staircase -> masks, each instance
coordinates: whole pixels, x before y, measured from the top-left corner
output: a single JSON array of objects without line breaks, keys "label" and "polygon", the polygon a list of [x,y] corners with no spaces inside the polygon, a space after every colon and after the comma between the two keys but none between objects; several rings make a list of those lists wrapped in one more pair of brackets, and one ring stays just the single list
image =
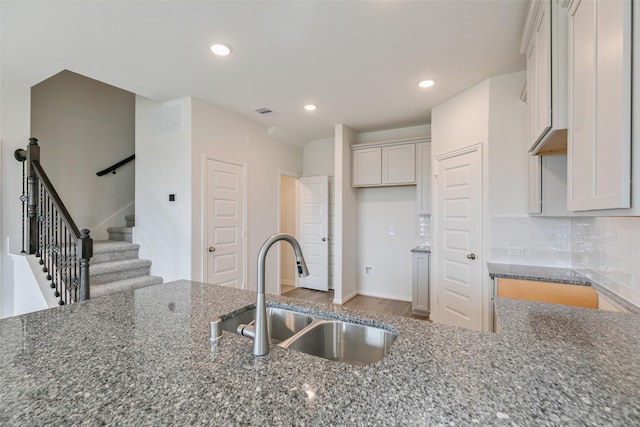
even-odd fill
[{"label": "staircase", "polygon": [[139,244],[132,244],[132,229],[135,224],[135,217],[131,215],[126,215],[126,227],[108,227],[109,240],[99,241],[93,241],[93,255],[91,259],[89,272],[90,294],[92,298],[101,296],[116,292],[130,290],[163,283],[163,277],[150,275],[151,261],[138,259]]}]

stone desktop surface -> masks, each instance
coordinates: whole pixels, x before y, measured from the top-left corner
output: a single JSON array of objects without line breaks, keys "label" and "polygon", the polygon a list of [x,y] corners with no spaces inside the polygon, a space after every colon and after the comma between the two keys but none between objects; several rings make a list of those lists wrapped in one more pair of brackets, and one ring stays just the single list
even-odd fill
[{"label": "stone desktop surface", "polygon": [[267,300],[331,314],[336,317],[358,317],[367,322],[383,323],[400,332],[388,355],[379,363],[360,367],[334,362],[272,345],[268,355],[256,358],[251,354],[252,340],[227,332],[215,344],[209,341],[209,321],[254,303],[256,293],[189,281],[179,281],[110,295],[80,303],[0,320],[0,355],[4,365],[0,372],[0,425],[69,425],[73,424],[176,425],[485,425],[636,425],[640,424],[640,341],[638,316],[561,308],[531,302],[518,306],[496,301],[503,334],[484,333],[408,318],[402,318],[274,296]]},{"label": "stone desktop surface", "polygon": [[525,280],[540,281],[579,285],[588,286],[592,285],[592,281],[580,274],[569,268],[536,266],[527,265],[507,264],[488,262],[487,264],[489,271],[490,278],[507,278]]}]

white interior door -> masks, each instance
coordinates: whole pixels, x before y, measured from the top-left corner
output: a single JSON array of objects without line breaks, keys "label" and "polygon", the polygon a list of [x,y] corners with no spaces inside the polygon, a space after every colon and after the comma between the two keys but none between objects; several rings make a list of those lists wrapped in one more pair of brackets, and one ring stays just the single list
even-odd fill
[{"label": "white interior door", "polygon": [[480,145],[454,155],[437,158],[436,173],[437,235],[436,258],[436,321],[482,331],[482,271],[479,251],[481,247],[481,181],[482,177],[481,168],[482,159]]},{"label": "white interior door", "polygon": [[245,288],[245,244],[244,240],[245,204],[244,166],[214,159],[206,159],[205,205],[206,237],[204,250],[206,255],[205,270],[206,282],[237,288]]},{"label": "white interior door", "polygon": [[328,176],[318,176],[316,177],[304,177],[299,179],[299,222],[300,226],[299,239],[310,275],[299,279],[298,283],[300,287],[328,291],[328,231],[329,213]]}]

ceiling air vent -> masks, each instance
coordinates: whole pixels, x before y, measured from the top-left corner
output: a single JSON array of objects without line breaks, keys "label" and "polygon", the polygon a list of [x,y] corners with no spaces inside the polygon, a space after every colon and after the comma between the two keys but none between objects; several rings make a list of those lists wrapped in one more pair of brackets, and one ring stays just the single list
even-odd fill
[{"label": "ceiling air vent", "polygon": [[254,110],[256,112],[264,116],[270,116],[278,114],[276,113],[272,110],[266,107],[261,107],[263,108],[258,108]]}]

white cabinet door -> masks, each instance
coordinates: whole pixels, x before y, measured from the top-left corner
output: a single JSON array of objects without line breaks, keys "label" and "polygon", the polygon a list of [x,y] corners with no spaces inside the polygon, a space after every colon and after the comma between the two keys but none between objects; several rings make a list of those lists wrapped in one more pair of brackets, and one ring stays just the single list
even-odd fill
[{"label": "white cabinet door", "polygon": [[541,191],[542,179],[541,170],[542,156],[529,155],[529,188],[528,214],[542,214],[542,195]]},{"label": "white cabinet door", "polygon": [[572,216],[572,213],[567,210],[567,154],[554,154],[556,155],[534,156],[530,156],[529,175],[529,214],[535,215],[559,217]]},{"label": "white cabinet door", "polygon": [[551,60],[550,1],[542,1],[535,20],[533,32],[531,36],[530,44],[527,54],[528,100],[530,143],[535,143],[551,128]]},{"label": "white cabinet door", "polygon": [[375,147],[371,148],[353,150],[352,155],[352,186],[359,186],[380,185],[382,182],[381,166],[382,162],[381,151],[381,147]]},{"label": "white cabinet door", "polygon": [[415,144],[405,144],[401,145],[382,146],[382,182],[385,184],[415,184],[415,164],[416,160],[415,153]]},{"label": "white cabinet door", "polygon": [[416,191],[416,200],[417,214],[422,215],[431,213],[431,143],[429,142],[416,144],[417,173],[416,182],[417,186]]},{"label": "white cabinet door", "polygon": [[568,151],[568,209],[575,211],[624,208],[631,208],[631,1],[582,0],[572,2],[569,11],[569,128]]},{"label": "white cabinet door", "polygon": [[558,1],[546,0],[531,1],[529,9],[521,47],[521,51],[527,58],[528,140],[532,154],[556,152],[566,152],[567,104],[566,88],[567,72],[566,58],[567,38],[567,11],[558,5]]}]

